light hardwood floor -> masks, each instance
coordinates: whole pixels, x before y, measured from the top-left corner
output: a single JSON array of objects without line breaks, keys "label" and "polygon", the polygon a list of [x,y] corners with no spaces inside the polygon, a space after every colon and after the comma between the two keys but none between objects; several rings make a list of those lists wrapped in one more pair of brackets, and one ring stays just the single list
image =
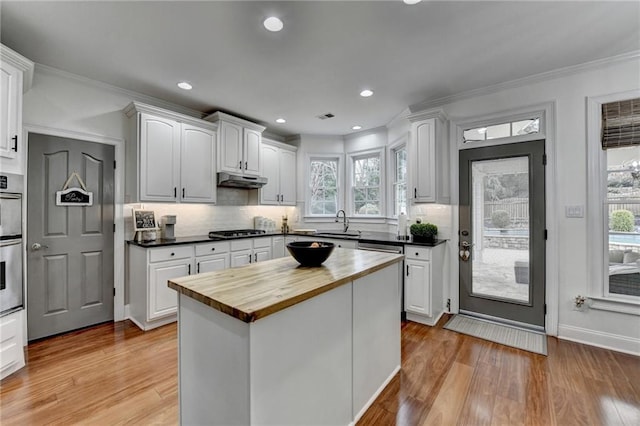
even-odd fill
[{"label": "light hardwood floor", "polygon": [[[549,357],[544,357],[442,329],[444,318],[435,328],[407,322],[402,329],[402,369],[362,418],[357,425],[450,425],[457,424],[480,425],[486,424],[509,425],[640,425],[640,358],[552,338],[548,339]],[[111,324],[105,324],[33,343],[27,347],[27,368],[0,382],[0,425],[76,424],[93,425],[140,424],[178,424],[176,325],[172,324],[144,333],[128,321]]]}]

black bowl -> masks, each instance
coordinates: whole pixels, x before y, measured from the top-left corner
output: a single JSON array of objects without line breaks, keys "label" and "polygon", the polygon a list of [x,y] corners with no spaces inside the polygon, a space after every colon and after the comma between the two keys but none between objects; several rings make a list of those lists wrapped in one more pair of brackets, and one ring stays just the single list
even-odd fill
[{"label": "black bowl", "polygon": [[291,255],[303,266],[320,266],[330,255],[335,247],[334,243],[307,241],[300,241],[298,242],[292,242],[287,244],[287,248]]}]

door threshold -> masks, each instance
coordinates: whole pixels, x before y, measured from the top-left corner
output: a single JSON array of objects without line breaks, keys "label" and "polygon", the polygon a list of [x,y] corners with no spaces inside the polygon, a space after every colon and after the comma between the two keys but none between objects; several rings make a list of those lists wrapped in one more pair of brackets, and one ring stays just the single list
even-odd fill
[{"label": "door threshold", "polygon": [[538,326],[521,322],[483,314],[464,310],[460,309],[459,313],[464,315],[489,322],[497,323],[521,329],[527,331],[537,332],[542,334],[546,334],[544,326]]}]

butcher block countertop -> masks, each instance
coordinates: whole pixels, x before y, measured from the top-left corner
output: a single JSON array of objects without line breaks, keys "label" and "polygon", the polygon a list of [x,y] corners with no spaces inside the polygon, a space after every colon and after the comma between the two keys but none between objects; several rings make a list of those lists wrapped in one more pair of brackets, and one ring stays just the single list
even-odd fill
[{"label": "butcher block countertop", "polygon": [[402,260],[404,256],[390,253],[336,248],[328,259],[319,267],[302,267],[290,256],[252,264],[245,266],[178,278],[169,281],[169,287],[202,303],[247,323],[255,321],[359,278],[375,272]]}]

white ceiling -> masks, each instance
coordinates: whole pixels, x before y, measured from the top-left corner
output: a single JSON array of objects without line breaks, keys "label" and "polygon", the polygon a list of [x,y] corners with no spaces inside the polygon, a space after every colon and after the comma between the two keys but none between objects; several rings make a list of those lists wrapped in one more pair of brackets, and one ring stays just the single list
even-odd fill
[{"label": "white ceiling", "polygon": [[[564,67],[640,50],[640,1],[613,2],[555,1],[426,1],[410,7],[400,1],[324,1],[92,2],[33,2],[1,0],[0,41],[35,62],[165,100],[203,112],[226,111],[267,125],[270,131],[284,135],[301,134],[349,134],[354,123],[368,129],[384,125],[408,106]],[[271,14],[284,20],[284,31],[270,34],[260,23]],[[179,80],[189,80],[195,88],[188,93],[175,87]],[[368,87],[376,92],[371,98],[360,98],[359,91]],[[315,116],[330,112],[336,117],[321,121]],[[273,123],[278,116],[288,119],[284,126]]]}]

